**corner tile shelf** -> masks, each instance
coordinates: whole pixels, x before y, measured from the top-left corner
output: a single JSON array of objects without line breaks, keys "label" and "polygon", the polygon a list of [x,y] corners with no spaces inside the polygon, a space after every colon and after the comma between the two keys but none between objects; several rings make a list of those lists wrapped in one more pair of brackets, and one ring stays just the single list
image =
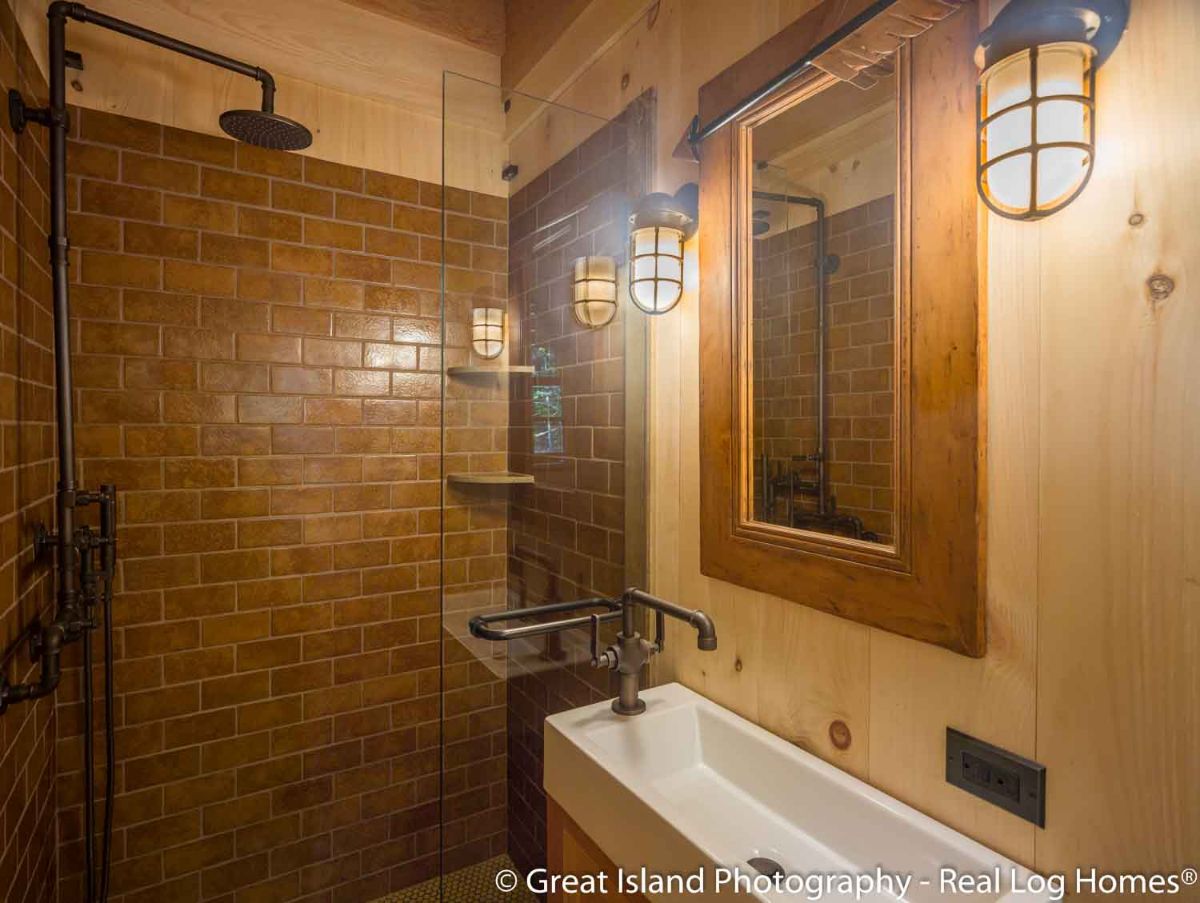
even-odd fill
[{"label": "corner tile shelf", "polygon": [[511,366],[456,366],[448,367],[446,372],[450,376],[468,377],[472,376],[534,374],[534,367],[529,365],[513,365]]},{"label": "corner tile shelf", "polygon": [[448,483],[458,485],[503,485],[532,484],[536,481],[532,474],[509,472],[495,472],[493,473],[451,473],[446,475]]}]

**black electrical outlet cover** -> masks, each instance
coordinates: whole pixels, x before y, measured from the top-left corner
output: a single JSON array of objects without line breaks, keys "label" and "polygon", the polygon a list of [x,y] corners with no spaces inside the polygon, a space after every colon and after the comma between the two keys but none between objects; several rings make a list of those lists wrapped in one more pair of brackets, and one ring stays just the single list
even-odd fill
[{"label": "black electrical outlet cover", "polygon": [[946,741],[946,780],[951,784],[1041,827],[1045,825],[1046,768],[1042,765],[951,728],[947,728]]}]

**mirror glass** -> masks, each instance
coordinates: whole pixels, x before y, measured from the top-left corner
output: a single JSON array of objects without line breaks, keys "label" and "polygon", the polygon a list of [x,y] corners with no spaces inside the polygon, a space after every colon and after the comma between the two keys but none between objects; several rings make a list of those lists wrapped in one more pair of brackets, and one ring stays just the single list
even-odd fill
[{"label": "mirror glass", "polygon": [[752,432],[743,485],[753,494],[753,520],[805,531],[889,546],[896,544],[897,316],[899,310],[896,272],[898,172],[897,78],[890,74],[864,89],[839,80],[751,127],[749,145],[752,170],[743,226],[750,238],[746,286],[752,297],[741,309],[749,318],[745,396],[749,399],[743,428]]}]

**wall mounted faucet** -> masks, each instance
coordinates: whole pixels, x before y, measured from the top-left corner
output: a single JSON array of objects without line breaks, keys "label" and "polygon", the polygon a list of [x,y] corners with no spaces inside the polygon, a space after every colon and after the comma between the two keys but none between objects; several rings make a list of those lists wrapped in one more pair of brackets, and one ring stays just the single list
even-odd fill
[{"label": "wall mounted faucet", "polygon": [[[709,652],[718,648],[715,627],[710,617],[701,610],[691,610],[631,587],[615,599],[593,598],[506,611],[473,617],[469,623],[470,634],[480,639],[504,641],[547,635],[579,627],[590,628],[591,666],[618,672],[619,692],[611,707],[615,713],[627,716],[637,715],[645,710],[645,703],[639,697],[640,672],[650,659],[665,648],[665,619],[669,616],[691,625],[697,632],[697,648]],[[603,608],[603,612],[507,628],[490,626],[504,622],[581,611],[588,608]],[[655,634],[653,642],[643,638],[637,629],[636,610],[638,604],[655,612]],[[622,623],[614,644],[601,651],[600,624],[619,619]]]},{"label": "wall mounted faucet", "polygon": [[[599,648],[599,616],[591,615],[592,666],[616,671],[619,676],[619,694],[612,704],[613,712],[628,716],[640,714],[647,707],[638,695],[641,670],[655,654],[662,652],[665,647],[665,617],[671,616],[691,625],[697,632],[697,646],[699,650],[711,651],[717,649],[717,639],[712,619],[701,610],[690,610],[651,595],[632,587],[620,596],[622,628],[616,639],[616,643],[601,652]],[[635,607],[639,604],[655,611],[655,639],[650,643],[636,631]]]}]

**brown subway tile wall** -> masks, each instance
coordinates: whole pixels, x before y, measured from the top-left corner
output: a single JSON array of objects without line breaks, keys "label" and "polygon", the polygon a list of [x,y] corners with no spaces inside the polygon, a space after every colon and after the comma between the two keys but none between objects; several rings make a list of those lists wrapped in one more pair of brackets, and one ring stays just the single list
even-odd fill
[{"label": "brown subway tile wall", "polygon": [[[444,871],[448,873],[504,853],[507,847],[506,731],[504,649],[467,638],[466,620],[475,613],[503,608],[506,574],[507,520],[506,487],[448,485],[445,490],[443,521],[444,555],[442,569],[446,646],[445,667],[445,753],[446,809],[444,817]],[[468,216],[472,209],[468,193],[449,188],[444,196],[447,219],[447,262],[459,261],[465,268],[447,272],[447,307],[443,367],[495,365],[473,355],[469,324],[473,307],[504,307],[507,288],[506,199],[490,198],[486,206],[474,205],[475,212],[500,217],[499,223]],[[509,381],[501,375],[458,376],[444,375],[443,461],[446,473],[487,473],[507,470]],[[421,185],[424,202],[438,202],[432,186]],[[453,235],[465,235],[488,244],[474,244]]]},{"label": "brown subway tile wall", "polygon": [[[514,195],[510,203],[511,264],[509,275],[510,310],[519,327],[513,362],[534,364],[538,371],[515,392],[510,407],[510,461],[512,470],[535,474],[536,485],[514,487],[509,513],[508,594],[513,607],[620,593],[625,587],[625,317],[636,315],[622,296],[615,321],[595,331],[579,325],[571,311],[573,260],[591,254],[615,257],[620,265],[627,255],[629,208],[644,189],[645,169],[638,154],[649,118],[649,99],[641,99]],[[614,696],[609,674],[591,669],[589,656],[573,635],[547,637],[534,652],[514,647],[508,682],[509,853],[519,869],[545,867],[545,798],[543,790],[543,721],[547,715]]]},{"label": "brown subway tile wall", "polygon": [[[76,111],[70,147],[72,262],[82,475],[88,485],[110,479],[121,488],[117,640],[117,789],[113,900],[368,900],[434,874],[438,864],[440,655],[440,431],[441,416],[440,187],[88,111]],[[503,836],[503,689],[449,641],[446,674],[446,844],[486,859]],[[446,332],[461,349],[473,296],[505,293],[504,201],[463,191],[446,197],[454,233]],[[80,878],[78,691],[59,696],[61,887],[64,899],[77,897]],[[503,524],[452,507],[446,518],[469,521],[456,535],[482,536],[503,548]],[[468,544],[452,566],[484,573],[503,555]],[[475,400],[452,399],[447,414],[470,428]]]},{"label": "brown subway tile wall", "polygon": [[[839,513],[854,515],[884,543],[894,538],[893,458],[894,454],[894,199],[888,195],[832,215],[827,222],[827,253],[839,255],[840,265],[828,282],[826,346],[828,483]],[[754,242],[754,360],[756,476],[761,476],[760,454],[765,451],[773,470],[792,466],[791,456],[817,452],[815,256],[815,224],[804,225]],[[815,466],[800,465],[805,479],[815,479]],[[775,515],[783,517],[784,503],[780,497]],[[804,498],[804,510],[814,510],[812,499]],[[761,505],[760,479],[755,480],[756,494]]]},{"label": "brown subway tile wall", "polygon": [[[0,486],[0,624],[3,630],[4,677],[13,682],[36,679],[39,671],[30,662],[26,628],[37,618],[50,619],[53,606],[53,584],[45,564],[34,564],[32,545],[35,524],[53,525],[53,492],[57,477],[54,444],[52,322],[46,237],[48,225],[48,166],[44,132],[35,126],[18,137],[5,124],[0,139]],[[14,704],[0,719],[0,899],[14,903],[38,903],[54,898],[56,877],[55,832],[56,713],[53,698]],[[0,4],[0,81],[5,91],[15,87],[30,101],[45,97],[45,87],[7,4]]]}]

